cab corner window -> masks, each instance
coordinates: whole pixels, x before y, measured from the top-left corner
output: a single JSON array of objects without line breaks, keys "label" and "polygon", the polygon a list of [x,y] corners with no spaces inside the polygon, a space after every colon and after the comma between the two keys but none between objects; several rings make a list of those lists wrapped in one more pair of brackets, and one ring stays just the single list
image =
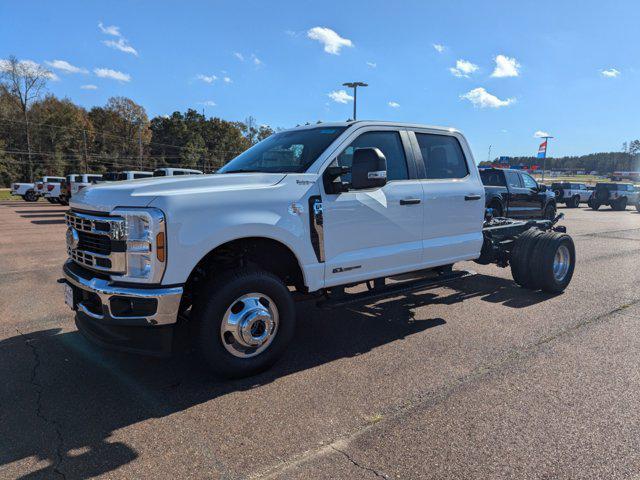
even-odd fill
[{"label": "cab corner window", "polygon": [[415,133],[422,156],[426,172],[425,179],[458,179],[466,177],[469,173],[468,167],[464,154],[458,141],[454,136],[419,133]]},{"label": "cab corner window", "polygon": [[[398,131],[373,131],[366,132],[357,137],[337,158],[337,165],[340,166],[352,167],[354,150],[361,148],[378,148],[382,152],[386,159],[387,165],[387,181],[408,180],[408,169],[404,149]],[[343,181],[350,181],[350,173],[343,176]]]}]

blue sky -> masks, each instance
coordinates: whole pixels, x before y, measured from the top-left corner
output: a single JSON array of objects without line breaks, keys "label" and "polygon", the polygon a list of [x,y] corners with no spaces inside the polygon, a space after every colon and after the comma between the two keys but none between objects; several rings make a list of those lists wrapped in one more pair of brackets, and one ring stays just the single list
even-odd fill
[{"label": "blue sky", "polygon": [[344,120],[351,116],[352,104],[340,91],[342,82],[356,80],[371,84],[358,95],[358,117],[452,126],[463,130],[471,144],[477,161],[485,160],[491,144],[493,155],[535,155],[539,141],[533,134],[541,130],[557,137],[549,145],[549,156],[618,150],[623,141],[640,137],[638,116],[640,68],[638,27],[640,3],[632,1],[601,2],[595,1],[323,1],[240,2],[212,1],[33,1],[0,3],[0,60],[11,54],[50,66],[60,80],[49,82],[49,90],[87,107],[104,104],[110,96],[125,95],[144,105],[150,116],[193,108],[227,119],[239,121],[252,114],[258,122],[284,128],[308,121]]}]

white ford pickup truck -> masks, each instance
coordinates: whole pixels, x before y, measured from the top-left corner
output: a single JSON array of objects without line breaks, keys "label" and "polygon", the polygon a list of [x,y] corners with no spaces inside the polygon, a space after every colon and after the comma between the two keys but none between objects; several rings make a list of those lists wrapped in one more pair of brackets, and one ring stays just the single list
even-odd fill
[{"label": "white ford pickup truck", "polygon": [[[518,221],[485,217],[483,185],[465,137],[454,129],[384,122],[359,121],[306,126],[276,133],[235,158],[215,174],[144,179],[96,185],[73,196],[66,218],[68,260],[64,266],[65,301],[76,313],[76,325],[85,336],[101,345],[141,353],[166,354],[175,346],[176,331],[189,332],[190,341],[211,369],[230,378],[251,375],[268,368],[279,358],[294,334],[296,298],[317,298],[325,309],[457,280],[473,273],[450,268],[453,263],[468,260],[511,267],[515,281],[525,288],[561,293],[570,282],[575,264],[574,242],[554,220]],[[344,289],[360,284],[367,287],[354,294]],[[396,276],[417,271],[408,282]]]}]

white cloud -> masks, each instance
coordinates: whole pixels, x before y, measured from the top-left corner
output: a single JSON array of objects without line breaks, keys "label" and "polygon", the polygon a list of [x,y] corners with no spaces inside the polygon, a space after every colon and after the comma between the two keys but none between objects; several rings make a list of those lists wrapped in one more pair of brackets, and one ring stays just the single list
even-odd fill
[{"label": "white cloud", "polygon": [[456,67],[451,67],[450,71],[454,76],[459,77],[468,77],[479,69],[478,65],[472,63],[466,60],[460,59],[456,61]]},{"label": "white cloud", "polygon": [[350,95],[344,90],[336,90],[327,94],[334,102],[339,103],[345,104],[351,101],[353,101],[354,97]]},{"label": "white cloud", "polygon": [[314,27],[307,31],[308,38],[318,41],[324,45],[324,51],[330,54],[339,55],[342,48],[345,47],[353,47],[353,44],[351,40],[342,37],[330,28],[322,27]]},{"label": "white cloud", "polygon": [[375,68],[377,67],[377,63],[373,62],[366,62],[366,65],[370,67],[371,68]]},{"label": "white cloud", "polygon": [[223,77],[223,81],[226,83],[232,83],[232,79],[228,76],[224,76],[226,77]]},{"label": "white cloud", "polygon": [[614,68],[611,68],[606,70],[602,70],[601,73],[604,77],[613,78],[617,77],[622,73],[618,70]]},{"label": "white cloud", "polygon": [[[31,60],[23,60],[18,62],[17,69],[20,74],[28,74],[33,75],[37,73],[38,75],[53,81],[58,81],[59,77],[54,73],[48,70],[44,67],[38,63]],[[4,59],[0,59],[0,71],[8,71],[10,68],[10,64],[9,60]]]},{"label": "white cloud", "polygon": [[431,45],[433,46],[433,47],[438,53],[442,53],[445,49],[446,48],[444,45],[435,43]]},{"label": "white cloud", "polygon": [[101,43],[111,48],[119,50],[123,52],[138,56],[137,50],[129,44],[127,40],[123,38],[119,38],[118,40],[106,40]]},{"label": "white cloud", "polygon": [[254,54],[251,55],[252,62],[253,60],[254,65],[259,66],[263,65],[263,62]]},{"label": "white cloud", "polygon": [[234,52],[233,55],[238,59],[241,61],[243,61],[245,60],[244,56],[240,53],[238,52]]},{"label": "white cloud", "polygon": [[65,73],[88,73],[87,69],[75,66],[66,61],[62,60],[45,61],[45,63],[51,67],[62,71]]},{"label": "white cloud", "polygon": [[394,101],[389,101],[388,104],[389,107],[394,108],[399,108],[400,106],[400,104]]},{"label": "white cloud", "polygon": [[109,35],[119,37],[122,35],[121,34],[118,27],[114,25],[110,26],[104,26],[102,22],[99,22],[98,26],[102,33]]},{"label": "white cloud", "polygon": [[103,44],[111,48],[119,50],[126,53],[138,56],[137,50],[129,44],[128,40],[122,36],[119,27],[114,25],[108,26],[104,26],[101,21],[98,25],[101,32],[104,34],[113,36],[118,37],[117,40],[106,40],[102,41]]},{"label": "white cloud", "polygon": [[534,133],[534,138],[538,138],[547,137],[549,136],[549,133],[544,131],[538,130]]},{"label": "white cloud", "polygon": [[466,94],[460,95],[460,98],[468,100],[476,107],[483,108],[489,107],[490,108],[496,108],[505,107],[515,103],[516,99],[514,98],[510,98],[503,100],[489,93],[483,87],[479,87],[469,91]]},{"label": "white cloud", "polygon": [[284,33],[288,36],[292,37],[296,37],[299,36],[299,33],[295,31],[291,30],[286,30]]},{"label": "white cloud", "polygon": [[122,72],[111,69],[105,68],[95,68],[94,71],[95,75],[101,78],[107,78],[123,82],[128,82],[132,79],[130,75]]},{"label": "white cloud", "polygon": [[96,90],[99,88],[95,85],[91,84],[85,84],[87,85],[82,85],[80,88],[84,90]]},{"label": "white cloud", "polygon": [[521,66],[515,58],[505,56],[500,54],[495,57],[496,66],[491,76],[499,78],[506,77],[515,77],[519,76],[519,70]]},{"label": "white cloud", "polygon": [[212,107],[218,105],[212,100],[209,100],[205,101],[199,103],[206,106],[208,106]]},{"label": "white cloud", "polygon": [[196,77],[197,79],[209,84],[213,83],[218,77],[215,75],[210,75],[198,74]]}]

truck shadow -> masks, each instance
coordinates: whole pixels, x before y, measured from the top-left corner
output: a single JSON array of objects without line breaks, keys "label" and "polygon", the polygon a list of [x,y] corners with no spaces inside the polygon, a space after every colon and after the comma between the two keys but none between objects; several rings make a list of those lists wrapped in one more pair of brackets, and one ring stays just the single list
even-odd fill
[{"label": "truck shadow", "polygon": [[[430,304],[453,304],[473,297],[518,308],[534,304],[550,297],[524,291],[506,280],[478,275],[471,279],[448,285],[444,293],[418,292],[376,302],[327,312],[316,308],[312,303],[299,304],[295,338],[285,357],[266,373],[247,379],[231,381],[213,377],[190,351],[167,359],[155,359],[104,351],[86,342],[78,332],[62,333],[58,328],[17,335],[0,342],[0,375],[3,380],[0,392],[0,468],[24,468],[24,464],[30,465],[31,472],[6,472],[9,476],[27,479],[48,478],[65,475],[69,478],[88,478],[113,471],[137,459],[141,454],[125,442],[110,438],[119,430],[150,419],[159,419],[232,393],[258,389],[286,376],[341,359],[361,355],[378,347],[433,328],[447,325],[443,318],[416,319],[413,309]],[[223,465],[218,460],[220,475],[225,474]]]},{"label": "truck shadow", "polygon": [[48,219],[44,220],[31,220],[31,223],[38,225],[50,225],[61,224],[59,225],[65,224],[65,220],[63,219]]}]

